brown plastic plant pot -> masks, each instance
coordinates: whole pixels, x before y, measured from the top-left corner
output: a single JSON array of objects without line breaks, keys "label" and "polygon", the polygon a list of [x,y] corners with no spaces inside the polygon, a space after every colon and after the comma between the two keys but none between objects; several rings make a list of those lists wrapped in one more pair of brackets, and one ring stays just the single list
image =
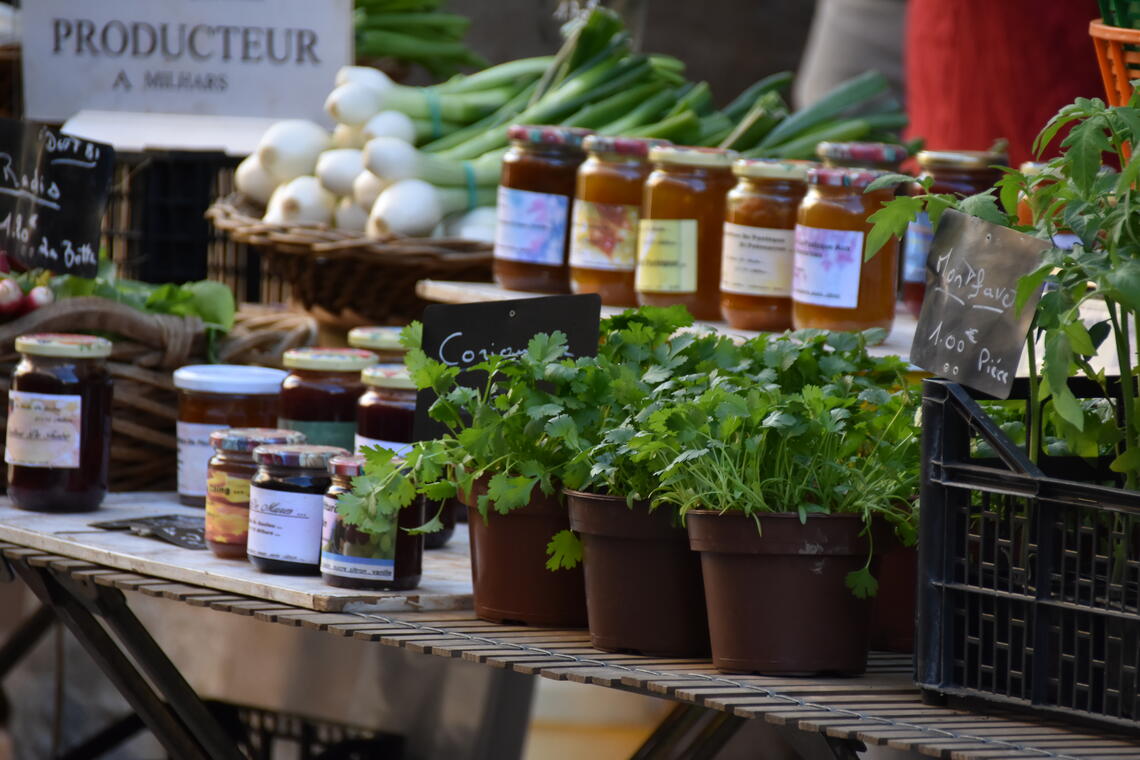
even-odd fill
[{"label": "brown plastic plant pot", "polygon": [[878,592],[871,602],[870,633],[870,646],[872,650],[908,653],[914,652],[918,563],[917,548],[905,546],[897,537],[892,527],[884,521],[875,520],[872,524],[876,562],[875,574],[879,583]]},{"label": "brown plastic plant pot", "polygon": [[864,566],[867,548],[861,518],[854,515],[812,515],[803,525],[795,513],[765,514],[753,518],[734,512],[692,511],[685,516],[691,547],[701,555],[714,668],[726,672],[753,672],[772,675],[861,674],[865,671],[868,646],[869,602],[856,598],[845,584],[845,575]]},{"label": "brown plastic plant pot", "polygon": [[[567,511],[555,496],[546,496],[536,487],[530,504],[506,515],[490,510],[486,521],[473,506],[468,507],[475,614],[481,619],[498,623],[514,623],[534,626],[585,627],[587,619],[582,567],[552,571],[546,568],[546,548],[553,535],[570,527]],[[486,491],[486,480],[474,484],[473,495],[475,499]]]},{"label": "brown plastic plant pot", "polygon": [[690,550],[686,529],[673,524],[669,510],[650,511],[646,502],[637,502],[631,510],[623,497],[566,490],[570,524],[583,542],[586,597],[592,646],[606,651],[631,651],[649,655],[680,657],[706,656],[710,650],[699,554]]}]

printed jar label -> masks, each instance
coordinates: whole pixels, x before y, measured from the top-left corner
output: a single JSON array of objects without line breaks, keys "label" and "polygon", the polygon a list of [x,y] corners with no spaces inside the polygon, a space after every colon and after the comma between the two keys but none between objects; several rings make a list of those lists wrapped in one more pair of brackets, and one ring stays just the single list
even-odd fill
[{"label": "printed jar label", "polygon": [[342,520],[336,510],[336,497],[325,497],[320,572],[341,577],[374,580],[394,580],[395,571],[395,553],[396,525],[394,521],[391,530],[381,534],[369,533],[348,525]]},{"label": "printed jar label", "polygon": [[754,227],[725,222],[724,227],[722,269],[720,289],[724,292],[738,294],[777,297],[790,297],[791,289],[795,234],[793,230]]},{"label": "printed jar label", "polygon": [[82,399],[81,395],[45,394],[11,390],[9,394],[5,454],[5,463],[26,467],[75,469],[80,466]]},{"label": "printed jar label", "polygon": [[692,219],[677,220],[669,219],[641,219],[639,223],[638,256],[635,284],[636,290],[643,292],[695,293],[697,289],[698,220]]},{"label": "printed jar label", "polygon": [[207,495],[207,465],[214,452],[209,440],[211,433],[218,430],[227,429],[227,425],[215,423],[211,424],[189,423],[178,420],[177,425],[178,459],[177,486],[178,494],[196,497],[203,497]]},{"label": "printed jar label", "polygon": [[561,266],[565,260],[565,243],[570,199],[566,196],[520,190],[499,186],[497,198],[497,223],[493,256],[497,258],[550,266]]},{"label": "printed jar label", "polygon": [[209,472],[207,484],[205,526],[205,536],[207,540],[217,543],[244,544],[247,540],[249,517],[250,483],[249,479],[216,470]]},{"label": "printed jar label", "polygon": [[305,444],[337,446],[349,451],[353,449],[356,426],[356,421],[342,421],[338,422],[293,420],[284,418],[279,418],[277,427],[302,432],[306,436]]},{"label": "printed jar label", "polygon": [[260,558],[316,565],[320,559],[323,495],[285,492],[251,486],[250,491],[249,525],[247,554]]},{"label": "printed jar label", "polygon": [[858,304],[864,233],[860,231],[831,230],[797,225],[795,232],[795,244],[792,295],[796,302],[836,308],[856,308]]},{"label": "printed jar label", "polygon": [[633,205],[607,204],[575,200],[573,210],[572,234],[569,265],[580,268],[613,271],[633,271],[636,266],[639,207]]},{"label": "printed jar label", "polygon": [[926,265],[933,234],[929,216],[924,212],[920,212],[914,222],[909,223],[904,242],[903,281],[907,283],[926,283]]},{"label": "printed jar label", "polygon": [[356,434],[355,437],[355,444],[353,450],[354,454],[362,454],[364,446],[376,446],[385,448],[394,451],[397,456],[404,457],[412,448],[414,444],[388,441],[380,439],[375,439]]}]

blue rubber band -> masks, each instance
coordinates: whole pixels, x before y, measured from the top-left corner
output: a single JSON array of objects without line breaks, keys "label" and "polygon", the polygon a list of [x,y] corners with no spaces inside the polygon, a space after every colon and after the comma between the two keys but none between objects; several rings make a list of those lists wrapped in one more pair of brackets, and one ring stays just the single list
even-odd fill
[{"label": "blue rubber band", "polygon": [[478,189],[475,172],[473,165],[469,160],[463,162],[468,197],[467,208],[469,211],[475,208],[478,202]]},{"label": "blue rubber band", "polygon": [[433,88],[425,88],[424,92],[429,110],[429,115],[432,133],[432,139],[437,139],[443,136],[443,128],[440,97],[438,92]]}]

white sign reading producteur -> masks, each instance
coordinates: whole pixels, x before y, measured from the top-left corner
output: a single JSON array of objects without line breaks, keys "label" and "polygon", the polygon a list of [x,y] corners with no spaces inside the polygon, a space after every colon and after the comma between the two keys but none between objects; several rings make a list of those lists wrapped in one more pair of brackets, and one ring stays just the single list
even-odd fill
[{"label": "white sign reading producteur", "polygon": [[23,3],[23,62],[27,119],[61,122],[83,109],[239,116],[321,118],[323,100],[331,88],[337,69],[352,58],[352,0],[62,0],[38,0]]}]

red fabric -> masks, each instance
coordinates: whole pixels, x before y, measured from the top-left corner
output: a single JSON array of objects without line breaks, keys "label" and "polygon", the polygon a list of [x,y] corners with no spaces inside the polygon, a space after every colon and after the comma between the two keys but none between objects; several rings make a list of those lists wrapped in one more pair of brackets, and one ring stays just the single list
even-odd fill
[{"label": "red fabric", "polygon": [[[1105,97],[1087,22],[1099,15],[1095,0],[910,0],[907,5],[905,49],[907,110],[910,118],[909,137],[925,137],[927,149],[984,150],[1000,137],[1008,139],[1011,165],[1034,159],[1030,149],[1035,136],[1057,109],[1079,97]],[[1048,155],[1056,155],[1056,140]]]}]

